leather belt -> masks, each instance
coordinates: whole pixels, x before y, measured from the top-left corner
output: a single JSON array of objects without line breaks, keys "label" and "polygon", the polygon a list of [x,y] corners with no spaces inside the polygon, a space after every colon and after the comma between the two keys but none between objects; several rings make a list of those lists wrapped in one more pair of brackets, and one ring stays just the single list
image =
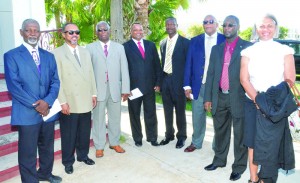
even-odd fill
[{"label": "leather belt", "polygon": [[219,87],[219,91],[224,94],[229,94],[230,90],[225,90]]},{"label": "leather belt", "polygon": [[169,73],[164,72],[164,76],[172,76],[172,73],[168,74]]}]

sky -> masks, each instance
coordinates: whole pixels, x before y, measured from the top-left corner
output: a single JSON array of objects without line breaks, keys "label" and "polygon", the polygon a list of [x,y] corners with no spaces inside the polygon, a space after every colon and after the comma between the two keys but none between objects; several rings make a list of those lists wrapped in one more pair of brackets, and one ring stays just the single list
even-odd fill
[{"label": "sky", "polygon": [[179,10],[176,12],[176,16],[180,31],[181,30],[186,31],[189,26],[196,24],[201,24],[206,14],[210,14],[214,15],[221,24],[226,16],[231,15],[237,16],[240,20],[240,30],[242,31],[253,25],[258,16],[266,13],[270,13],[274,15],[278,20],[279,26],[283,26],[292,29],[296,29],[300,32],[300,0],[206,0],[206,2],[199,3],[199,0],[190,0],[189,9],[187,10]]}]

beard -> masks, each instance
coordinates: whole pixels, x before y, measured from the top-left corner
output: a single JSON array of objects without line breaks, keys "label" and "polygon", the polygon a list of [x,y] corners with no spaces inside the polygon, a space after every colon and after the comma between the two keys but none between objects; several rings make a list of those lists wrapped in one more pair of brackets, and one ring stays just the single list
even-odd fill
[{"label": "beard", "polygon": [[38,38],[36,37],[29,37],[28,39],[28,43],[32,45],[33,45],[37,44],[38,40]]}]

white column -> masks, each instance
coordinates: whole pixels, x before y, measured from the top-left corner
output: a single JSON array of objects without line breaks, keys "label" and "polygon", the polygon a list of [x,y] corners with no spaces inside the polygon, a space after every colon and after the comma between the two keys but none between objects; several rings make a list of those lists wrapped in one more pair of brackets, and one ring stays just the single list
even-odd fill
[{"label": "white column", "polygon": [[21,27],[24,20],[28,18],[32,18],[38,21],[42,30],[46,30],[46,20],[45,5],[43,0],[1,0],[0,3],[0,61],[0,73],[4,73],[4,69],[3,58],[4,53],[11,49],[12,49],[22,44],[23,39],[22,38],[19,31]]}]

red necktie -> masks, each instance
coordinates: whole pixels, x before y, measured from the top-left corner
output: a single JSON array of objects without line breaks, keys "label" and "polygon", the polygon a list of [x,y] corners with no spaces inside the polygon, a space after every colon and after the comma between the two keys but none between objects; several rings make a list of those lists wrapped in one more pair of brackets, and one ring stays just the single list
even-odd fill
[{"label": "red necktie", "polygon": [[138,44],[138,48],[143,58],[145,58],[145,54],[144,50],[141,45],[141,42],[139,40]]},{"label": "red necktie", "polygon": [[107,45],[104,45],[104,51],[106,58],[108,54]]},{"label": "red necktie", "polygon": [[221,77],[220,86],[223,90],[229,90],[229,85],[228,70],[231,58],[230,49],[229,45],[228,47],[227,45],[226,50],[224,57],[224,60],[222,73]]}]

